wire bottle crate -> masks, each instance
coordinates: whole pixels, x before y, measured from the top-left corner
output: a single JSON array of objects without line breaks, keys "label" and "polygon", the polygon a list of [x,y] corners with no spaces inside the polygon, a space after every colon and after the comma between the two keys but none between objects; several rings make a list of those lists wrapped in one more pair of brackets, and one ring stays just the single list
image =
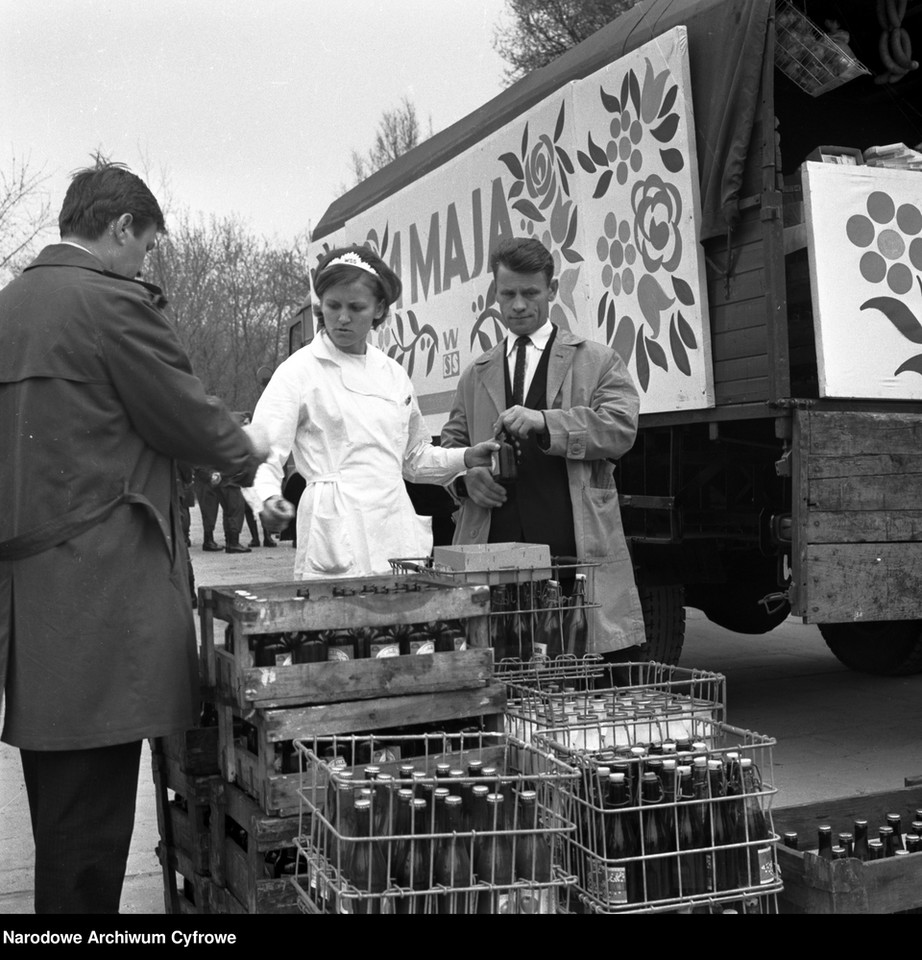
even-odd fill
[{"label": "wire bottle crate", "polygon": [[572,912],[607,913],[640,912],[710,912],[719,908],[740,912],[777,912],[777,896],[782,887],[771,808],[775,792],[772,761],[773,739],[700,716],[691,720],[690,737],[673,752],[654,742],[625,747],[600,745],[598,724],[570,725],[537,733],[535,743],[581,771],[573,799],[578,829],[560,840],[566,852],[559,856],[566,869],[576,877],[569,903]]},{"label": "wire bottle crate", "polygon": [[[601,606],[595,599],[595,570],[601,563],[572,557],[551,558],[536,566],[503,566],[498,563],[478,567],[476,553],[470,562],[459,569],[430,557],[390,559],[394,575],[416,574],[435,583],[478,584],[490,588],[489,641],[497,665],[505,663],[515,669],[518,664],[534,663],[546,665],[563,655],[582,660],[592,643],[592,612]],[[498,544],[493,546],[512,548],[529,545]]]},{"label": "wire bottle crate", "polygon": [[539,730],[570,724],[583,725],[582,748],[629,746],[638,743],[659,743],[670,740],[680,741],[688,738],[698,718],[721,723],[726,717],[726,681],[723,674],[653,662],[629,662],[607,665],[592,655],[580,659],[563,657],[547,663],[519,664],[506,661],[497,672],[497,678],[507,684],[506,730],[529,742]]},{"label": "wire bottle crate", "polygon": [[[555,858],[568,848],[558,840],[576,830],[574,815],[578,771],[559,759],[502,733],[477,732],[387,736],[388,747],[399,755],[399,760],[383,761],[371,768],[352,765],[355,755],[380,756],[376,737],[332,736],[296,741],[302,769],[303,830],[296,841],[301,855],[294,882],[305,913],[556,913],[564,891],[576,881]],[[371,835],[356,836],[351,806],[371,799]],[[446,875],[447,847],[455,843],[454,871]],[[489,813],[471,822],[471,811],[478,803]],[[449,827],[447,807],[455,807],[460,820]]]}]

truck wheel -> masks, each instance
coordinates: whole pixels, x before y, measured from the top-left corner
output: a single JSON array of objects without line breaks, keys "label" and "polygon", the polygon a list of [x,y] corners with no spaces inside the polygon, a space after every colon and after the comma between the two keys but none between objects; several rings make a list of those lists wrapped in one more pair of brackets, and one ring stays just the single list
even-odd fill
[{"label": "truck wheel", "polygon": [[699,608],[710,621],[730,631],[745,634],[765,634],[781,624],[790,615],[790,605],[785,601],[777,611],[769,613],[758,601],[769,592],[764,583],[756,584],[734,583],[695,588],[695,596],[690,599],[690,605]]},{"label": "truck wheel", "polygon": [[922,620],[906,621],[886,621],[859,623],[820,624],[819,629],[828,647],[838,660],[850,669],[860,672],[884,676],[903,676],[922,672]]},{"label": "truck wheel", "polygon": [[638,660],[650,660],[669,665],[678,665],[684,641],[685,625],[684,591],[681,585],[639,586],[639,592],[644,618],[646,641],[639,648]]}]

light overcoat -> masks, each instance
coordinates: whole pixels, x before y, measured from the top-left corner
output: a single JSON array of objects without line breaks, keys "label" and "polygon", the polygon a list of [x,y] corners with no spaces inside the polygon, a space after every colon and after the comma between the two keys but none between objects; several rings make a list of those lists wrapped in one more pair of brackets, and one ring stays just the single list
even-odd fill
[{"label": "light overcoat", "polygon": [[[590,570],[595,601],[600,604],[590,619],[590,653],[605,653],[645,642],[642,611],[623,530],[612,465],[634,445],[640,400],[629,372],[616,351],[558,328],[548,362],[545,417],[550,435],[546,455],[566,457],[576,546],[580,559],[594,562]],[[491,439],[498,414],[506,408],[505,381],[505,340],[475,360],[461,375],[449,419],[441,433],[442,446],[452,447]],[[489,535],[490,511],[464,498],[456,520],[455,544],[486,543]]]}]

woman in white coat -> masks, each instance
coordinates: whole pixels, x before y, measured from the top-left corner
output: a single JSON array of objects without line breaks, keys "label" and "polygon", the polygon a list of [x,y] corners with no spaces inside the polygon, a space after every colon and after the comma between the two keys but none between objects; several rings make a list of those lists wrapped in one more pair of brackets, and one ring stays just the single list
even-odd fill
[{"label": "woman in white coat", "polygon": [[284,464],[290,453],[306,485],[300,500],[297,517],[296,580],[356,577],[390,573],[390,557],[427,557],[432,547],[431,520],[416,514],[403,481],[445,484],[472,466],[488,466],[496,442],[452,450],[432,446],[410,379],[401,366],[367,341],[368,333],[385,321],[390,305],[401,296],[401,280],[371,249],[353,245],[329,251],[318,264],[313,285],[314,310],[319,332],[315,339],[281,364],[262,394],[253,415],[254,430],[265,432],[272,453],[257,473],[250,496],[260,504],[269,529],[288,523],[293,507],[280,496]]}]

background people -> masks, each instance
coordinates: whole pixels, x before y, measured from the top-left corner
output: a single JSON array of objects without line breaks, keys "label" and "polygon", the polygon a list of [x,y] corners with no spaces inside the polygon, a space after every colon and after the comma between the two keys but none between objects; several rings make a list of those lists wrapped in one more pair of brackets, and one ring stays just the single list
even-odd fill
[{"label": "background people", "polygon": [[549,321],[550,304],[558,292],[551,253],[536,239],[512,238],[497,245],[491,258],[498,304],[508,332],[504,340],[475,360],[461,375],[449,419],[441,433],[442,447],[455,448],[505,433],[511,437],[518,450],[518,480],[507,488],[496,481],[485,466],[469,468],[460,485],[461,498],[454,543],[516,542],[548,544],[552,557],[573,557],[600,562],[593,570],[595,597],[602,607],[592,611],[589,653],[606,653],[644,643],[644,626],[630,558],[623,532],[612,464],[632,447],[637,427],[640,400],[627,368],[614,350],[561,329]]},{"label": "background people", "polygon": [[252,422],[268,434],[272,454],[258,472],[252,494],[268,525],[276,528],[287,523],[293,510],[280,494],[285,462],[290,453],[306,485],[297,512],[297,543],[294,575],[298,579],[357,576],[390,573],[390,557],[426,557],[433,547],[430,519],[416,515],[403,481],[446,483],[468,466],[487,465],[496,444],[489,438],[472,449],[446,450],[433,446],[406,370],[366,340],[386,319],[389,306],[399,298],[402,284],[394,272],[369,248],[354,246],[330,250],[318,265],[314,281],[318,336],[281,364],[258,401]]},{"label": "background people", "polygon": [[175,461],[206,463],[249,484],[263,454],[224,407],[206,395],[164,313],[161,290],[136,278],[165,223],[161,209],[144,182],[119,164],[100,164],[73,176],[59,218],[61,242],[49,246],[0,293],[0,435],[4,438],[4,466],[0,477],[0,665],[7,697],[2,740],[20,749],[35,842],[35,910],[39,913],[116,913],[118,908],[133,827],[142,740],[189,730],[199,718],[198,664]]}]

